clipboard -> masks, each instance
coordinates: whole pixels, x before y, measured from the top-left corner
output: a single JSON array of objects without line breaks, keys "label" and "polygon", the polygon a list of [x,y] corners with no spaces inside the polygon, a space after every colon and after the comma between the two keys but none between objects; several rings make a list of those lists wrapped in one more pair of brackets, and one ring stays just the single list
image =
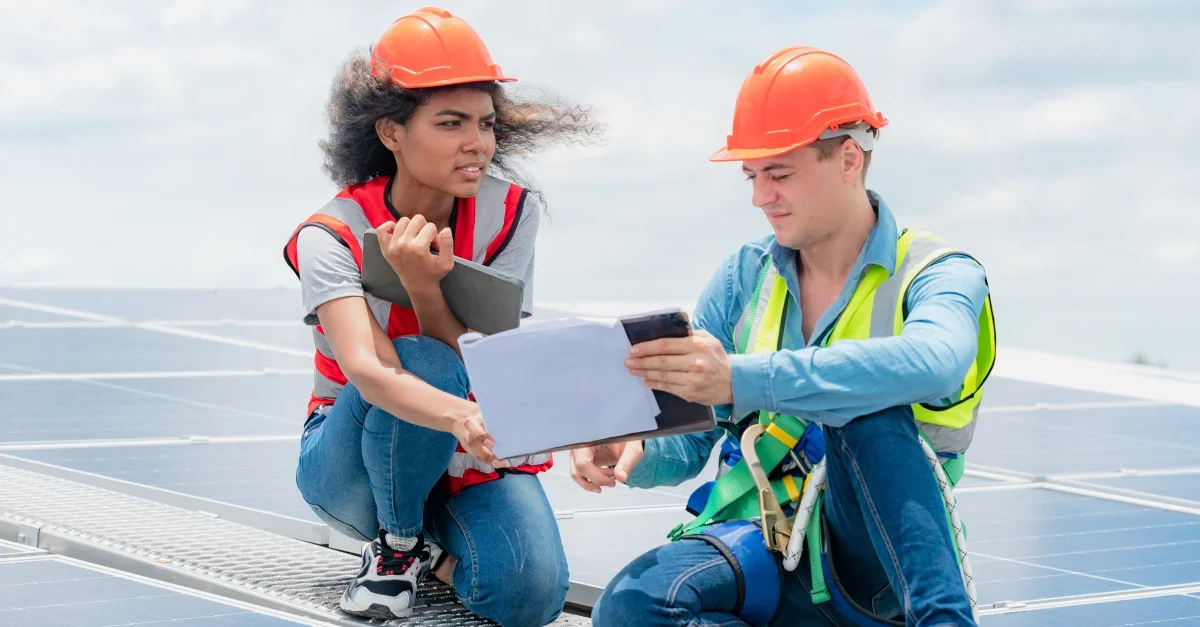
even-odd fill
[{"label": "clipboard", "polygon": [[[548,449],[534,454],[557,452],[575,448],[600,446],[608,444],[692,433],[709,432],[717,427],[713,407],[687,401],[675,395],[659,390],[653,390],[653,394],[661,411],[655,418],[658,427],[652,430],[627,434],[610,438]],[[687,313],[679,311],[665,311],[643,314],[628,318],[619,318],[632,345],[663,338],[679,338],[691,335],[690,321]]]},{"label": "clipboard", "polygon": [[[441,288],[448,307],[466,328],[490,335],[517,328],[520,324],[524,287],[522,280],[477,263],[455,256],[453,269],[440,281]],[[364,291],[380,299],[412,309],[411,299],[394,270],[383,256],[379,243],[377,231],[371,228],[364,235],[361,279]]]}]

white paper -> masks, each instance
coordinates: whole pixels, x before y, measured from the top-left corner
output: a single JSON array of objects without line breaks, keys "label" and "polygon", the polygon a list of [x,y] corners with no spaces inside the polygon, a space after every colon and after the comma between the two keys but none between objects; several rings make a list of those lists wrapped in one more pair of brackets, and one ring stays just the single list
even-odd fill
[{"label": "white paper", "polygon": [[567,318],[533,324],[486,337],[468,332],[458,340],[471,384],[486,427],[495,442],[494,453],[503,459],[559,447],[655,429],[659,410],[652,391],[629,372],[624,364],[631,345],[619,320],[598,318]]}]

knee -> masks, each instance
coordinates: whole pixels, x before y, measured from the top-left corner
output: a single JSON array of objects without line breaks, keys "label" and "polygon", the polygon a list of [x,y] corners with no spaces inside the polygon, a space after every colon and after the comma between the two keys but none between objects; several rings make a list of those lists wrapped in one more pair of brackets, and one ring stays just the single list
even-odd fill
[{"label": "knee", "polygon": [[496,622],[502,627],[540,627],[554,622],[562,614],[569,587],[569,575],[565,558],[561,551],[551,551],[539,546],[532,554],[527,553],[522,560],[493,560],[482,565],[477,575],[476,599],[466,604],[472,612]]},{"label": "knee", "polygon": [[425,382],[443,391],[465,398],[469,387],[465,366],[453,348],[437,339],[418,335],[397,337],[393,343],[403,368]]},{"label": "knee", "polygon": [[652,618],[662,616],[666,613],[665,600],[655,586],[641,576],[647,570],[653,567],[657,559],[652,552],[638,557],[624,568],[611,580],[595,603],[592,612],[592,627],[621,627],[640,624],[659,624]]}]

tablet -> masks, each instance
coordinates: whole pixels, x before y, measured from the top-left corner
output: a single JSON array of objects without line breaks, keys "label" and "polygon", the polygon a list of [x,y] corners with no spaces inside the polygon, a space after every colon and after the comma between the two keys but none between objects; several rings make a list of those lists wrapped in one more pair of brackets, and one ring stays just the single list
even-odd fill
[{"label": "tablet", "polygon": [[[456,257],[454,267],[441,281],[442,293],[451,312],[469,329],[488,335],[517,328],[520,324],[524,286],[523,281],[480,264]],[[412,302],[397,275],[381,252],[377,232],[372,229],[364,234],[362,281],[364,291],[388,302],[411,308]]]}]

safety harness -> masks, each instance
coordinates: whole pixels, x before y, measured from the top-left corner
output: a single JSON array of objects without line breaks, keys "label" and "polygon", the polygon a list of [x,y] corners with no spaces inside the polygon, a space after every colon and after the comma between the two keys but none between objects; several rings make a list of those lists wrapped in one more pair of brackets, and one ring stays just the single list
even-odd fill
[{"label": "safety harness", "polygon": [[[822,509],[825,468],[823,441],[819,424],[788,415],[759,410],[757,420],[739,433],[737,422],[722,421],[742,456],[715,480],[699,488],[689,500],[689,510],[697,516],[667,534],[672,541],[687,538],[705,540],[720,550],[732,564],[738,583],[738,601],[733,613],[753,626],[769,625],[779,611],[783,570],[794,571],[807,545],[813,603],[827,603],[840,615],[860,626],[903,626],[903,622],[877,616],[856,604],[844,591],[833,565],[833,549]],[[921,443],[943,495],[947,520],[973,610],[977,601],[966,546],[965,529],[957,514],[952,491],[964,472],[964,453],[971,438],[984,383],[994,365],[995,339],[990,296],[981,311],[977,357],[956,397],[939,406],[913,404],[913,414],[918,423]],[[916,275],[936,261],[951,255],[964,255],[931,234],[907,230],[899,235],[896,268],[890,273],[875,265],[867,271],[823,344],[899,334],[907,314],[906,293]],[[787,285],[769,261],[760,274],[754,293],[735,332],[735,348],[739,354],[781,351],[788,298]],[[795,464],[785,475],[771,480],[769,474],[790,458]]]}]

